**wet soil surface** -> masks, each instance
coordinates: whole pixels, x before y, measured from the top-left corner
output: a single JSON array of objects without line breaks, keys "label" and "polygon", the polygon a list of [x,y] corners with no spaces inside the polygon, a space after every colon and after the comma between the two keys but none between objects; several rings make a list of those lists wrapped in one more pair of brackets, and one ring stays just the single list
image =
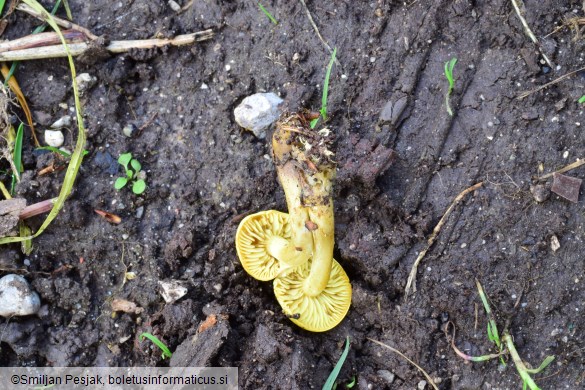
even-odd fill
[{"label": "wet soil surface", "polygon": [[[43,306],[36,316],[0,320],[0,365],[94,366],[197,365],[238,366],[241,389],[320,389],[340,355],[347,335],[352,347],[338,379],[341,387],[355,379],[359,389],[412,389],[423,385],[424,375],[397,355],[368,340],[379,340],[401,351],[427,371],[441,389],[520,389],[522,383],[512,364],[501,370],[496,360],[468,365],[453,352],[443,330],[450,320],[457,328],[456,345],[470,356],[495,352],[485,333],[487,322],[474,280],[482,282],[501,330],[506,325],[522,358],[536,367],[549,354],[557,358],[536,380],[543,389],[581,388],[585,382],[584,287],[585,217],[582,198],[575,204],[549,191],[553,180],[534,181],[535,175],[555,171],[585,155],[583,106],[576,102],[585,92],[585,72],[576,75],[520,100],[517,96],[583,66],[584,39],[562,24],[571,18],[585,16],[580,1],[525,1],[525,17],[553,66],[544,63],[538,46],[531,42],[509,1],[307,1],[308,8],[324,39],[338,51],[329,94],[330,128],[336,132],[338,172],[335,188],[336,245],[335,257],[351,277],[354,298],[348,316],[337,328],[323,334],[308,333],[292,324],[279,309],[270,283],[254,281],[241,268],[233,242],[238,223],[246,214],[269,209],[286,210],[267,141],[237,127],[232,110],[245,96],[266,90],[280,94],[290,111],[319,108],[325,70],[330,54],[318,38],[300,1],[266,1],[262,3],[280,23],[274,26],[253,2],[215,1],[177,1],[186,8],[177,14],[165,1],[123,0],[116,2],[70,2],[75,22],[108,39],[144,39],[158,35],[167,37],[213,28],[213,39],[190,46],[138,51],[76,64],[98,80],[82,97],[88,136],[87,151],[72,194],[57,220],[36,240],[31,256],[21,255],[18,245],[1,248],[2,274],[15,271],[25,276],[40,295]],[[16,75],[40,130],[72,110],[74,103],[65,59],[23,62]],[[25,177],[16,191],[30,203],[57,196],[64,172],[41,176],[35,173],[49,163],[47,156],[34,151],[27,132],[24,154]],[[142,196],[113,189],[114,179],[122,173],[115,159],[130,150],[146,170],[148,188]],[[460,192],[481,181],[484,185],[464,198],[454,209],[418,269],[415,293],[406,297],[405,285],[414,261],[447,208]],[[178,280],[189,291],[180,301],[164,303],[158,281]],[[26,35],[38,22],[17,12],[4,35],[7,39]],[[444,62],[457,56],[451,116],[446,112]],[[137,340],[141,332],[152,332],[176,352],[169,363],[150,343]],[[144,311],[112,315],[111,302],[115,297],[136,303]],[[110,224],[93,211],[103,209],[123,218],[119,225]],[[142,129],[128,138],[121,129],[130,124]],[[76,129],[66,133],[66,147],[73,149]],[[565,173],[583,179],[584,166]],[[44,219],[36,217],[29,224],[37,229]],[[125,281],[125,272],[135,272],[136,278]]]}]

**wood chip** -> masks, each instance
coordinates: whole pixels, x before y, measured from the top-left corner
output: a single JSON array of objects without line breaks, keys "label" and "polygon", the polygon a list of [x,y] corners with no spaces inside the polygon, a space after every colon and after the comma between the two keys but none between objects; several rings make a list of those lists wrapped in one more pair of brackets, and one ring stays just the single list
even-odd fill
[{"label": "wood chip", "polygon": [[133,314],[138,314],[142,313],[144,309],[138,306],[133,302],[123,299],[118,298],[114,298],[111,303],[112,310],[116,312],[120,311]]},{"label": "wood chip", "polygon": [[198,329],[197,333],[201,333],[208,329],[214,327],[217,322],[217,316],[214,314],[210,314],[206,319],[206,320],[201,323]]}]

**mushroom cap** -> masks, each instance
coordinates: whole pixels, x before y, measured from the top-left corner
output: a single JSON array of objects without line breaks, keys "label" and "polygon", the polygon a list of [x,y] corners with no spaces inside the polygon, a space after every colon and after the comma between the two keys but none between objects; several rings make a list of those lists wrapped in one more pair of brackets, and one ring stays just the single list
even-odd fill
[{"label": "mushroom cap", "polygon": [[285,275],[277,277],[273,282],[275,295],[285,314],[297,325],[304,329],[314,332],[323,332],[331,329],[340,323],[348,312],[351,302],[352,289],[347,275],[339,263],[334,258],[329,281],[326,287],[318,296],[310,297],[304,293],[304,283],[310,272],[312,259],[305,263],[293,269]]},{"label": "mushroom cap", "polygon": [[274,210],[267,210],[250,215],[243,219],[239,225],[236,234],[235,242],[238,256],[244,269],[254,278],[262,281],[266,281],[274,279],[280,270],[279,261],[268,253],[267,249],[270,239],[274,237],[279,237],[289,240],[291,237],[291,227],[289,223],[289,215],[285,213]]}]

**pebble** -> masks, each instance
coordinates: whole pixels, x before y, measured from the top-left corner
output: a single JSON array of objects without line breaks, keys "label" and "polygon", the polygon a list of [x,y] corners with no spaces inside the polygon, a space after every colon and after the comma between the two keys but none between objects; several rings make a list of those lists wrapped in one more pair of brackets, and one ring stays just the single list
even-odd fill
[{"label": "pebble", "polygon": [[135,132],[136,132],[137,128],[134,124],[127,124],[122,130],[123,134],[127,137],[129,138],[132,137]]},{"label": "pebble", "polygon": [[144,213],[144,206],[141,206],[136,209],[136,218],[140,219],[140,217],[141,219]]},{"label": "pebble", "polygon": [[72,120],[71,116],[67,115],[65,115],[53,123],[50,127],[54,129],[57,129],[70,126],[72,122]]},{"label": "pebble", "polygon": [[265,130],[279,118],[280,114],[278,107],[284,101],[274,93],[257,93],[247,97],[234,109],[234,116],[237,123],[242,127],[253,132],[257,138],[263,139],[267,136]]},{"label": "pebble", "polygon": [[96,77],[92,76],[88,73],[80,73],[76,78],[76,80],[78,87],[79,92],[82,93],[88,90],[96,83],[97,79]]},{"label": "pebble", "polygon": [[9,274],[0,279],[0,316],[6,317],[31,315],[37,313],[40,308],[40,299],[38,294],[32,290],[25,278],[19,275]]},{"label": "pebble", "polygon": [[177,2],[173,0],[169,0],[168,3],[171,9],[175,12],[179,12],[181,11],[181,7]]},{"label": "pebble", "polygon": [[422,390],[424,390],[426,388],[427,384],[428,383],[424,380],[422,380],[418,383],[417,388],[417,389]]},{"label": "pebble", "polygon": [[171,303],[181,298],[186,295],[188,291],[186,287],[182,286],[179,281],[173,280],[168,281],[160,281],[158,282],[161,288],[161,294],[166,303]]},{"label": "pebble", "polygon": [[45,130],[44,137],[45,141],[48,145],[53,147],[57,147],[57,148],[63,145],[64,141],[64,136],[62,132],[58,130]]},{"label": "pebble", "polygon": [[395,378],[395,374],[387,370],[380,370],[376,373],[380,376],[379,377],[386,381],[387,384],[391,384],[393,383]]}]

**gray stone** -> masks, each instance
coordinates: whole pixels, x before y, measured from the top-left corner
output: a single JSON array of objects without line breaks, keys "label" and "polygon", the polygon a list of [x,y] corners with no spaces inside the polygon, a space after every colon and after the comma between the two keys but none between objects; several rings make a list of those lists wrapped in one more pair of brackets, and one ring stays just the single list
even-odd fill
[{"label": "gray stone", "polygon": [[380,370],[376,373],[380,376],[379,377],[386,381],[387,384],[391,384],[393,383],[395,378],[395,374],[387,370]]},{"label": "gray stone", "polygon": [[280,115],[279,105],[284,101],[273,93],[257,93],[247,97],[235,108],[234,113],[236,122],[242,127],[253,132],[256,137],[262,139],[266,137],[266,129],[276,121],[277,121]]},{"label": "gray stone", "polygon": [[40,309],[40,299],[38,294],[32,290],[25,278],[19,275],[9,274],[0,279],[0,316],[6,317],[17,316],[22,316],[34,314]]},{"label": "gray stone", "polygon": [[50,127],[54,129],[56,129],[70,126],[72,122],[72,120],[71,116],[67,115],[65,115],[53,123]]}]

